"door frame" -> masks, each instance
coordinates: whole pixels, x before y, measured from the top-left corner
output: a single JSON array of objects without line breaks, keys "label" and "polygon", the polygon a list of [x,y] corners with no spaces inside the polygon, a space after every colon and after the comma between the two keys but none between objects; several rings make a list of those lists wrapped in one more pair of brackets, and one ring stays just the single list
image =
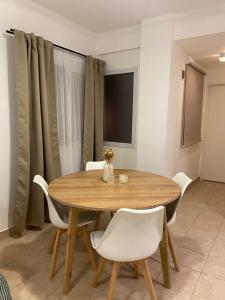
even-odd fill
[{"label": "door frame", "polygon": [[200,160],[200,180],[204,180],[203,176],[205,164],[205,155],[206,149],[207,131],[208,123],[209,105],[209,91],[211,87],[224,86],[225,88],[225,81],[224,83],[214,84],[207,84],[204,98],[203,102],[203,106],[202,125],[202,138]]}]

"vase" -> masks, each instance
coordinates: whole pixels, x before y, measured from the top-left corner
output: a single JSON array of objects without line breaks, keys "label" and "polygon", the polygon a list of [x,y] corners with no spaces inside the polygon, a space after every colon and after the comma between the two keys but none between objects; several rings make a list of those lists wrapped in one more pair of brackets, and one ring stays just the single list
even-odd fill
[{"label": "vase", "polygon": [[103,172],[103,181],[108,182],[113,182],[114,180],[114,176],[113,165],[111,163],[107,163],[104,165]]}]

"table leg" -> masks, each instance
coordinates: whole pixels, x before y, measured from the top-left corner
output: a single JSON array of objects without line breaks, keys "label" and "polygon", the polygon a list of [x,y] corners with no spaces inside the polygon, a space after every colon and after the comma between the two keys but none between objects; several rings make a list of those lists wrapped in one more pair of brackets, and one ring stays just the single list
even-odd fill
[{"label": "table leg", "polygon": [[77,226],[79,215],[79,209],[78,209],[74,207],[70,207],[69,215],[68,232],[68,237],[66,251],[64,277],[63,294],[67,294],[70,291],[71,287],[71,280],[73,261],[75,244],[76,240],[77,232]]},{"label": "table leg", "polygon": [[168,240],[167,221],[166,213],[165,211],[164,217],[163,236],[162,240],[160,243],[160,252],[162,267],[163,274],[163,278],[164,286],[169,289],[171,288],[170,270],[169,261],[169,255]]}]

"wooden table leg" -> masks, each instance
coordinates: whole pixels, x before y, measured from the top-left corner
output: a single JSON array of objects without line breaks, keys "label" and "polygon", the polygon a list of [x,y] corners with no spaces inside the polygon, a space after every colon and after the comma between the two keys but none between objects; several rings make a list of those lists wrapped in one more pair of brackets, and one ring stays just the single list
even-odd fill
[{"label": "wooden table leg", "polygon": [[74,207],[70,207],[69,215],[68,232],[68,236],[66,252],[65,264],[64,277],[63,294],[67,294],[70,291],[71,287],[71,280],[73,261],[75,244],[76,240],[77,232],[77,226],[79,215],[79,209],[78,209]]},{"label": "wooden table leg", "polygon": [[169,289],[171,288],[170,270],[169,261],[169,254],[168,241],[167,222],[166,212],[165,211],[164,217],[163,236],[162,240],[160,243],[160,251],[162,267],[163,275],[164,286]]}]

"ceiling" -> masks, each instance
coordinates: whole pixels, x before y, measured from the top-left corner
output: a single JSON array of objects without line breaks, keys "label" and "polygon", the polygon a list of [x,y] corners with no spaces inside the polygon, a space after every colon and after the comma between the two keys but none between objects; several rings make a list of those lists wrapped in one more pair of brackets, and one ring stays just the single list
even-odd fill
[{"label": "ceiling", "polygon": [[225,3],[225,0],[62,0],[30,0],[50,10],[94,32],[100,33],[139,24],[144,19],[171,13],[178,13],[207,7]]},{"label": "ceiling", "polygon": [[219,55],[221,52],[225,52],[225,32],[222,32],[222,33],[207,35],[199,37],[192,38],[181,40],[177,42],[184,51],[196,61],[204,67],[207,68],[225,68],[225,63],[221,63],[218,59]]}]

